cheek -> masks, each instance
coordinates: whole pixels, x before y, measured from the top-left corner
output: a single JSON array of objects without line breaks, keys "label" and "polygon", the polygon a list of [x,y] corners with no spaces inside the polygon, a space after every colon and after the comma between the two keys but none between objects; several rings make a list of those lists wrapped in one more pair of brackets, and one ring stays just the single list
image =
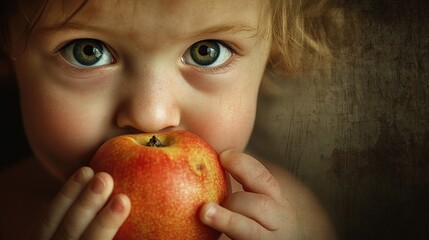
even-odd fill
[{"label": "cheek", "polygon": [[251,111],[241,112],[234,111],[236,112],[231,112],[227,117],[224,113],[224,118],[220,121],[214,121],[214,126],[207,127],[205,132],[209,134],[208,138],[207,136],[209,142],[212,142],[213,147],[219,152],[233,148],[242,151],[244,150],[246,146],[253,128],[254,119],[254,115]]},{"label": "cheek", "polygon": [[61,179],[66,178],[79,167],[85,164],[88,160],[96,147],[100,144],[99,141],[102,131],[100,122],[102,121],[97,113],[90,110],[88,106],[77,100],[63,93],[52,91],[48,91],[44,87],[34,86],[21,86],[21,100],[23,120],[29,142],[38,160],[55,176]]},{"label": "cheek", "polygon": [[230,86],[223,92],[202,101],[197,106],[193,105],[193,107],[189,112],[193,113],[190,121],[188,121],[186,127],[204,138],[219,152],[232,148],[243,151],[248,142],[253,129],[256,112],[259,88],[265,67],[261,64],[255,61],[247,64],[248,68],[242,69],[228,79],[235,80],[229,82]]},{"label": "cheek", "polygon": [[79,116],[57,109],[57,111],[50,109],[49,106],[38,105],[37,111],[31,109],[23,102],[23,111],[24,123],[27,133],[28,139],[37,158],[57,177],[62,178],[67,176],[80,166],[86,162],[92,149],[92,144],[90,139],[91,129],[82,123],[91,123]]},{"label": "cheek", "polygon": [[240,150],[244,150],[246,146],[252,131],[255,117],[257,92],[253,93],[248,91],[244,94],[239,94],[236,92],[220,98],[216,101],[201,103],[201,105],[195,106],[193,109],[194,113],[198,109],[204,109],[196,115],[185,120],[187,124],[186,127],[189,131],[196,133],[202,137],[219,152],[232,148]]}]

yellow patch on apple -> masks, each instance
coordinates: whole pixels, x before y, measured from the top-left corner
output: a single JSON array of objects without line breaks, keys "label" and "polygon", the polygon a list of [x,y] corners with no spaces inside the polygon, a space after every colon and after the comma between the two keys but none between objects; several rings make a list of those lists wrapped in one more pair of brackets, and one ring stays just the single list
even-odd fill
[{"label": "yellow patch on apple", "polygon": [[204,203],[211,202],[221,203],[229,193],[230,189],[226,174],[220,164],[217,152],[201,138],[194,134],[186,131],[179,130],[154,134],[147,133],[123,135],[107,140],[97,151],[89,164],[96,172],[106,172],[112,175],[115,184],[113,194],[124,193],[131,199],[131,211],[129,216],[118,232],[114,239],[125,239],[129,240],[138,239],[217,239],[221,234],[200,222],[199,217],[199,210]]}]

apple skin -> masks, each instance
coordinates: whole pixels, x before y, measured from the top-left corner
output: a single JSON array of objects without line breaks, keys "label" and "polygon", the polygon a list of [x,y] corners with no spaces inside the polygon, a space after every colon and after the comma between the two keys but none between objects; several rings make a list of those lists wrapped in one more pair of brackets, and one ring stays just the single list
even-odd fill
[{"label": "apple skin", "polygon": [[[138,239],[217,239],[221,234],[200,222],[199,217],[199,210],[204,203],[211,202],[221,203],[230,192],[230,185],[225,172],[220,164],[217,152],[201,138],[187,131],[178,130],[156,134],[147,133],[123,135],[107,140],[97,151],[89,164],[96,172],[107,172],[113,177],[115,185],[112,194],[124,193],[131,199],[131,211],[129,216],[116,234],[115,239],[125,239],[129,240]],[[154,143],[154,135],[162,146],[145,146],[150,142]]]}]

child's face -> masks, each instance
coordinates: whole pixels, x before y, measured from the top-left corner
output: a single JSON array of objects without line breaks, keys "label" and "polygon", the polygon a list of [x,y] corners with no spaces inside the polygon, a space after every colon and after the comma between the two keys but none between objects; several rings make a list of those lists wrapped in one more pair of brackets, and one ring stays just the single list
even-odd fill
[{"label": "child's face", "polygon": [[244,149],[253,126],[258,90],[269,53],[271,40],[266,19],[266,1],[230,0],[203,1],[199,0],[179,1],[175,0],[115,1],[101,1],[91,0],[75,16],[62,26],[63,21],[76,9],[58,1],[50,1],[47,12],[36,27],[28,45],[28,51],[21,51],[25,42],[18,31],[12,33],[11,55],[16,58],[15,67],[20,89],[24,123],[30,143],[38,159],[56,176],[63,179],[80,166],[86,164],[99,145],[109,138],[123,133],[156,132],[177,129],[184,129],[202,136],[219,152],[228,148]]}]

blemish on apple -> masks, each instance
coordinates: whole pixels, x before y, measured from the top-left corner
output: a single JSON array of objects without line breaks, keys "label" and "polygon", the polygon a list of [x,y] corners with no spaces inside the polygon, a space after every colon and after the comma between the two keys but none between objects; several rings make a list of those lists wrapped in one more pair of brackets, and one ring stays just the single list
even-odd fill
[{"label": "blemish on apple", "polygon": [[220,164],[217,152],[201,138],[192,133],[181,130],[162,133],[147,133],[124,135],[118,136],[107,141],[97,150],[90,163],[95,172],[108,172],[115,180],[113,194],[124,193],[130,197],[132,207],[130,215],[116,234],[115,239],[183,239],[190,240],[211,239],[219,239],[220,233],[200,222],[198,216],[198,210],[205,202],[215,202],[220,204],[230,192],[230,186],[224,170]]}]

